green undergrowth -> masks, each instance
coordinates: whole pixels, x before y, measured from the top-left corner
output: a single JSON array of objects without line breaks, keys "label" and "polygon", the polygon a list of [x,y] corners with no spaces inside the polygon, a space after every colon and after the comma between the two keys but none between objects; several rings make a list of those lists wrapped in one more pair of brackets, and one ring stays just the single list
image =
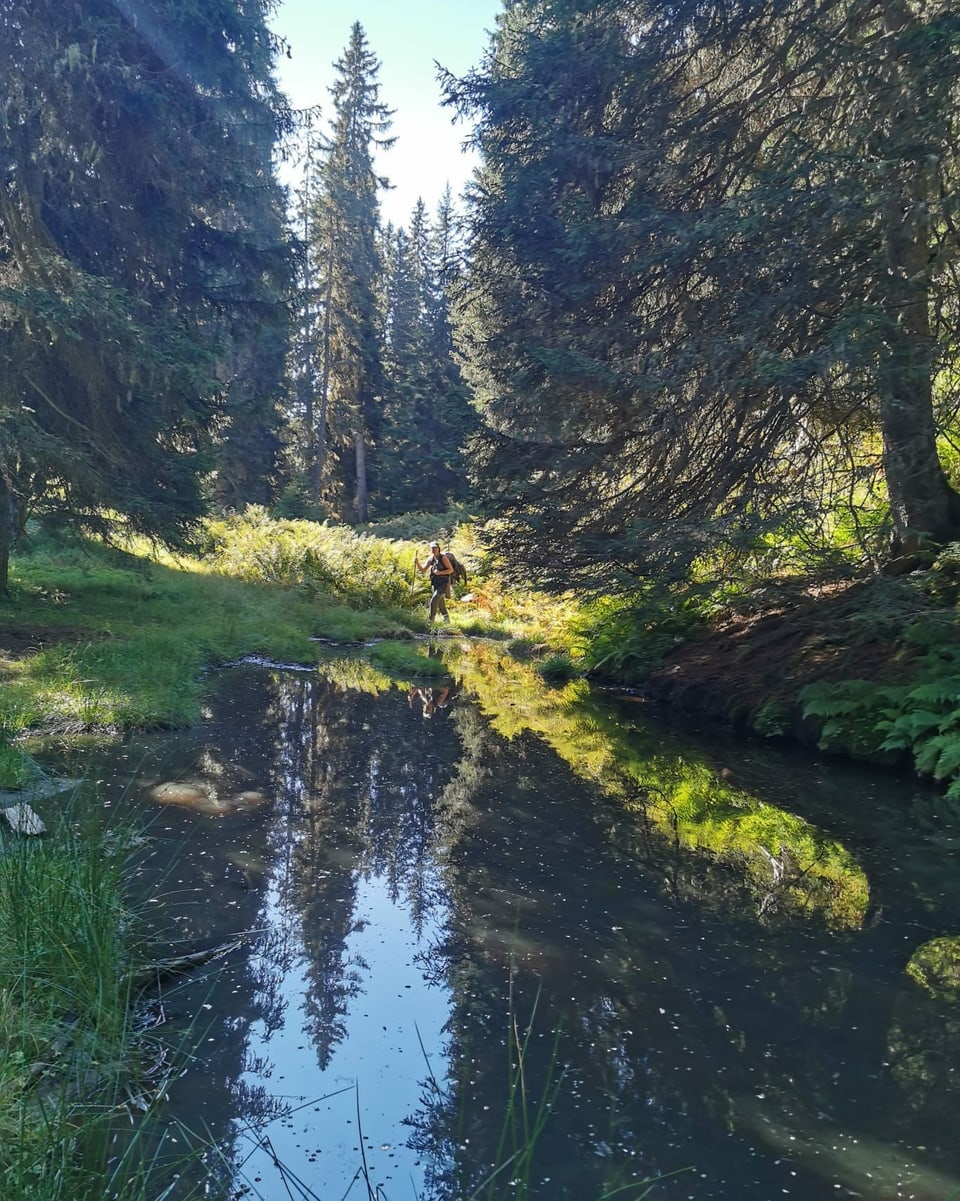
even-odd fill
[{"label": "green undergrowth", "polygon": [[945,783],[948,798],[960,800],[960,647],[944,647],[920,657],[913,665],[910,681],[900,684],[878,684],[872,681],[854,680],[810,684],[801,693],[805,716],[820,719],[820,748],[871,759],[908,757],[918,773]]},{"label": "green undergrowth", "polygon": [[643,585],[630,597],[599,597],[583,605],[570,620],[571,644],[578,653],[583,668],[592,675],[626,685],[641,683],[659,665],[670,650],[703,627],[703,600],[699,591],[691,588],[665,588]]},{"label": "green undergrowth", "polygon": [[[808,915],[835,929],[857,928],[863,919],[870,896],[865,875],[848,850],[796,815],[767,804],[716,775],[709,767],[693,760],[661,732],[642,737],[637,729],[626,729],[604,705],[593,702],[587,683],[578,679],[558,688],[549,686],[531,664],[520,663],[497,647],[479,645],[462,649],[452,645],[447,655],[449,666],[463,688],[475,695],[495,731],[509,740],[528,731],[548,744],[579,775],[595,783],[629,809],[641,808],[650,826],[668,843],[679,845],[705,860],[725,865],[767,918],[779,912]],[[721,903],[729,906],[743,899],[738,888],[726,888]],[[783,875],[775,887],[771,882],[774,868]]]},{"label": "green undergrowth", "polygon": [[[317,661],[317,640],[352,645],[385,638],[395,644],[427,631],[428,581],[414,568],[414,556],[426,559],[428,539],[417,526],[408,540],[304,521],[273,520],[265,510],[252,507],[246,514],[208,520],[193,556],[175,556],[140,541],[118,549],[93,540],[59,541],[34,535],[12,560],[10,595],[0,599],[0,624],[25,647],[0,659],[0,789],[18,787],[23,781],[23,761],[10,744],[26,733],[72,733],[186,726],[199,720],[205,669],[251,656],[300,665]],[[469,585],[456,587],[450,606],[453,632],[467,636],[508,639],[528,635],[559,653],[569,646],[570,602],[553,602],[528,589],[508,587],[493,573],[473,529],[465,524],[452,536],[451,545],[471,573]],[[395,647],[377,654],[403,656],[409,653]]]},{"label": "green undergrowth", "polygon": [[385,671],[405,677],[424,677],[439,678],[449,674],[442,658],[430,655],[429,649],[406,642],[392,641],[384,641],[373,646],[369,656]]},{"label": "green undergrowth", "polygon": [[299,520],[273,519],[263,508],[251,507],[243,514],[208,520],[201,544],[203,562],[221,572],[246,581],[277,586],[317,599],[332,595],[354,611],[372,610],[401,616],[408,628],[421,633],[427,629],[426,612],[430,589],[427,577],[415,569],[415,558],[426,561],[430,540],[438,538],[464,562],[470,579],[466,585],[455,585],[449,606],[453,631],[469,635],[507,639],[531,633],[558,650],[569,648],[571,623],[578,606],[570,599],[547,598],[524,581],[503,580],[474,526],[454,512],[432,517],[420,513],[358,528]]},{"label": "green undergrowth", "polygon": [[[202,690],[201,669],[254,653],[304,663],[316,658],[310,634],[327,632],[322,613],[303,598],[208,573],[198,572],[89,545],[15,560],[12,596],[0,605],[5,623],[12,631],[23,630],[35,650],[5,665],[0,710],[0,731],[9,737],[29,729],[64,730],[176,726],[197,721]],[[351,616],[330,606],[331,625],[347,625]],[[351,633],[360,633],[351,619]],[[384,622],[375,631],[386,632]]]},{"label": "green undergrowth", "polygon": [[922,775],[944,783],[949,798],[960,799],[960,624],[957,613],[957,565],[960,560],[949,547],[936,567],[899,581],[881,581],[872,590],[852,625],[868,630],[871,638],[881,638],[889,648],[887,666],[880,679],[850,678],[809,683],[799,692],[804,716],[818,723],[820,748],[872,760],[906,760]]}]

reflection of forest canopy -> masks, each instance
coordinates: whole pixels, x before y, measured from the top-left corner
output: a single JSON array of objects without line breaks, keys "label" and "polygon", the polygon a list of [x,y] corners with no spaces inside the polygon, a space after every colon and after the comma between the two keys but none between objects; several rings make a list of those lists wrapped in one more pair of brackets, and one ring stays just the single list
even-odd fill
[{"label": "reflection of forest canopy", "polygon": [[[276,676],[277,703],[247,688],[244,701],[278,723],[271,774],[279,802],[268,834],[283,870],[275,874],[284,944],[303,946],[307,1025],[325,1067],[346,1033],[352,1000],[368,983],[354,941],[366,879],[380,880],[422,935],[416,961],[427,980],[451,992],[445,1056],[450,1072],[427,1084],[411,1123],[414,1142],[431,1164],[425,1199],[469,1195],[496,1161],[509,1083],[510,1022],[532,1030],[523,1061],[532,1116],[556,1065],[565,1079],[541,1147],[537,1179],[562,1162],[566,1184],[548,1196],[591,1197],[652,1173],[713,1159],[730,1164],[729,1131],[751,1134],[750,1122],[789,1114],[816,1132],[812,1107],[854,1130],[862,1123],[855,1094],[838,1096],[834,1074],[851,1038],[884,1114],[916,1114],[936,1125],[933,1105],[954,1086],[937,1064],[954,1062],[955,1031],[935,1021],[934,1001],[916,987],[877,987],[877,980],[896,979],[909,953],[900,930],[881,922],[837,938],[821,921],[785,921],[774,935],[757,938],[756,915],[770,882],[750,874],[748,832],[769,844],[785,830],[798,857],[819,850],[813,830],[721,781],[721,818],[707,808],[716,779],[704,768],[667,753],[662,737],[648,756],[640,733],[622,729],[578,688],[549,690],[535,673],[488,648],[454,652],[452,666],[478,703],[458,699],[443,720],[425,722],[402,682],[350,663],[331,665],[324,676]],[[834,910],[784,892],[784,917],[813,913],[836,922]],[[843,865],[842,850],[822,839],[826,866]],[[808,1171],[799,1183],[815,1196],[824,1175]],[[208,754],[212,766],[250,755]],[[880,1133],[900,1136],[892,1116]],[[736,829],[717,837],[729,815]],[[269,1099],[250,1096],[255,1111]],[[704,1144],[690,1147],[691,1129]]]},{"label": "reflection of forest canopy", "polygon": [[742,873],[744,888],[756,897],[762,914],[768,916],[779,909],[816,914],[834,926],[859,926],[866,911],[870,891],[863,872],[842,845],[821,835],[805,821],[731,786],[703,765],[677,750],[664,752],[662,736],[657,747],[642,748],[642,733],[624,730],[602,706],[591,702],[587,685],[573,682],[561,690],[549,688],[532,669],[495,650],[479,646],[455,655],[456,671],[474,694],[496,730],[509,738],[526,729],[538,734],[580,776],[598,782],[605,792],[642,816],[658,834],[690,852],[708,856]]},{"label": "reflection of forest canopy", "polygon": [[[428,1088],[414,1121],[414,1145],[431,1158],[429,1198],[470,1195],[520,1134],[489,1114],[503,1114],[510,1083],[506,1045],[531,1022],[523,1066],[532,1121],[558,1068],[566,1074],[537,1154],[538,1174],[564,1163],[564,1182],[542,1195],[589,1197],[688,1162],[729,1161],[729,1145],[689,1145],[691,1127],[725,1142],[729,1131],[751,1132],[762,1092],[761,1121],[789,1138],[803,1130],[808,1159],[792,1182],[812,1196],[827,1178],[820,1151],[838,1129],[866,1131],[854,1095],[837,1096],[836,1065],[847,1061],[850,1037],[871,1080],[891,1139],[904,1106],[924,1114],[947,1081],[927,1061],[943,1052],[945,1065],[953,1062],[953,1035],[932,1027],[929,1005],[917,1005],[905,989],[878,983],[878,954],[894,979],[903,963],[903,941],[877,927],[858,932],[857,944],[828,936],[820,923],[785,928],[785,937],[759,940],[735,921],[737,882],[721,856],[666,837],[656,822],[630,821],[624,814],[625,786],[608,791],[611,769],[632,761],[624,753],[594,760],[595,778],[574,789],[554,754],[558,733],[536,730],[536,691],[526,691],[523,718],[516,717],[521,691],[506,680],[507,664],[497,662],[489,677],[507,707],[513,736],[507,740],[474,706],[462,706],[454,717],[464,755],[443,797],[440,838],[451,904],[446,940],[429,955],[436,979],[443,971],[454,996],[448,1056],[457,1069],[442,1089]],[[797,855],[816,850],[815,832],[729,788],[723,807],[758,811],[756,830],[793,833]],[[584,747],[597,749],[603,725],[568,696],[567,755],[579,745],[572,713],[580,712]],[[667,778],[677,797],[685,780],[694,792],[709,781],[696,771]],[[816,909],[816,892],[793,903],[792,913],[837,912]],[[840,1177],[853,1181],[863,1165],[852,1161]],[[683,951],[670,950],[668,930],[683,941]],[[876,1172],[889,1183],[894,1157]],[[707,806],[702,798],[690,807],[694,817]],[[554,917],[577,912],[576,923]],[[462,660],[463,680],[474,681]]]}]

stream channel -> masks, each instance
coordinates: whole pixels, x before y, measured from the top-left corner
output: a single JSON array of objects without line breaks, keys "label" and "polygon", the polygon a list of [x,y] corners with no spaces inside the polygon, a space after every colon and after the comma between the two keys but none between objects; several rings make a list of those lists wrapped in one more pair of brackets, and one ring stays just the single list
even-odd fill
[{"label": "stream channel", "polygon": [[777,1198],[947,1201],[960,1187],[960,872],[960,806],[902,774],[700,734],[681,734],[656,721],[638,700],[594,692],[580,682],[556,689],[494,647],[449,642],[443,652],[451,676],[429,688],[391,680],[362,655],[331,658],[310,671],[244,664],[213,676],[201,727],[80,749],[47,744],[36,752],[51,772],[82,772],[89,802],[143,826],[147,842],[135,855],[133,885],[157,943],[170,951],[240,939],[236,950],[163,988],[164,1037],[187,1039],[186,1066],[151,1119],[162,1157],[186,1146],[185,1129],[214,1139],[219,1150],[162,1195],[184,1197],[205,1169],[209,1196],[434,1201],[519,1197],[571,1201],[643,1195],[636,1182],[662,1176],[648,1195],[666,1201],[772,1201]]}]

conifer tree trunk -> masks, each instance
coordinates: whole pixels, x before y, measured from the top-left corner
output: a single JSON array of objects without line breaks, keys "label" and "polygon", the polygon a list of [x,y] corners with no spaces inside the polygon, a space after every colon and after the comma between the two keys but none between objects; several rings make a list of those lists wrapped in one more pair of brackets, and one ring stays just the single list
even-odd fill
[{"label": "conifer tree trunk", "polygon": [[[923,81],[914,77],[915,71],[907,54],[892,54],[888,70],[888,96],[877,95],[876,107],[885,144],[901,153],[887,152],[892,160],[884,214],[886,271],[878,274],[878,291],[888,323],[879,373],[879,411],[884,449],[884,469],[894,529],[893,554],[913,554],[927,540],[940,544],[960,537],[960,497],[948,482],[939,458],[934,410],[935,338],[931,323],[931,263],[933,259],[930,212],[937,202],[939,179],[930,158],[917,159],[912,147],[923,143],[923,113],[910,101],[923,93]],[[899,34],[913,22],[906,8],[892,0],[885,7],[885,30],[888,35]]]},{"label": "conifer tree trunk", "polygon": [[368,493],[366,463],[366,449],[364,433],[362,429],[356,431],[355,442],[357,489],[356,495],[357,521],[362,524],[368,520]]},{"label": "conifer tree trunk", "polygon": [[6,595],[9,590],[9,560],[15,533],[13,500],[2,474],[0,474],[0,596]]},{"label": "conifer tree trunk", "polygon": [[328,253],[326,289],[322,336],[322,362],[318,409],[314,439],[314,451],[312,467],[311,499],[314,506],[319,504],[325,463],[328,407],[330,380],[330,363],[334,262],[334,241],[331,234]]}]

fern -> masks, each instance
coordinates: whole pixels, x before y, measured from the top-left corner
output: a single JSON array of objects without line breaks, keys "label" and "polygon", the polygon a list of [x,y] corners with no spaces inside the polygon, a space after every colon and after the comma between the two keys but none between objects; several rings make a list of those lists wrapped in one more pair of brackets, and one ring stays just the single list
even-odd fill
[{"label": "fern", "polygon": [[945,735],[937,735],[914,747],[914,760],[917,771],[927,775],[932,775],[941,755],[955,739]]},{"label": "fern", "polygon": [[960,679],[953,677],[945,677],[924,682],[909,689],[906,695],[907,699],[929,704],[941,704],[947,702],[955,703],[960,702]]},{"label": "fern", "polygon": [[888,691],[864,681],[856,680],[832,684],[817,684],[806,687],[801,694],[804,715],[828,717],[848,716],[860,712]]},{"label": "fern", "polygon": [[942,735],[941,739],[946,742],[936,762],[933,772],[934,777],[940,781],[957,775],[960,770],[960,731],[954,729],[951,733]]},{"label": "fern", "polygon": [[885,729],[889,731],[879,746],[880,751],[890,751],[913,750],[913,738],[899,726],[897,722],[878,722],[876,728],[879,733],[884,733]]},{"label": "fern", "polygon": [[892,732],[898,729],[902,730],[912,742],[916,742],[931,731],[940,731],[944,714],[926,710],[905,711],[893,724]]}]

